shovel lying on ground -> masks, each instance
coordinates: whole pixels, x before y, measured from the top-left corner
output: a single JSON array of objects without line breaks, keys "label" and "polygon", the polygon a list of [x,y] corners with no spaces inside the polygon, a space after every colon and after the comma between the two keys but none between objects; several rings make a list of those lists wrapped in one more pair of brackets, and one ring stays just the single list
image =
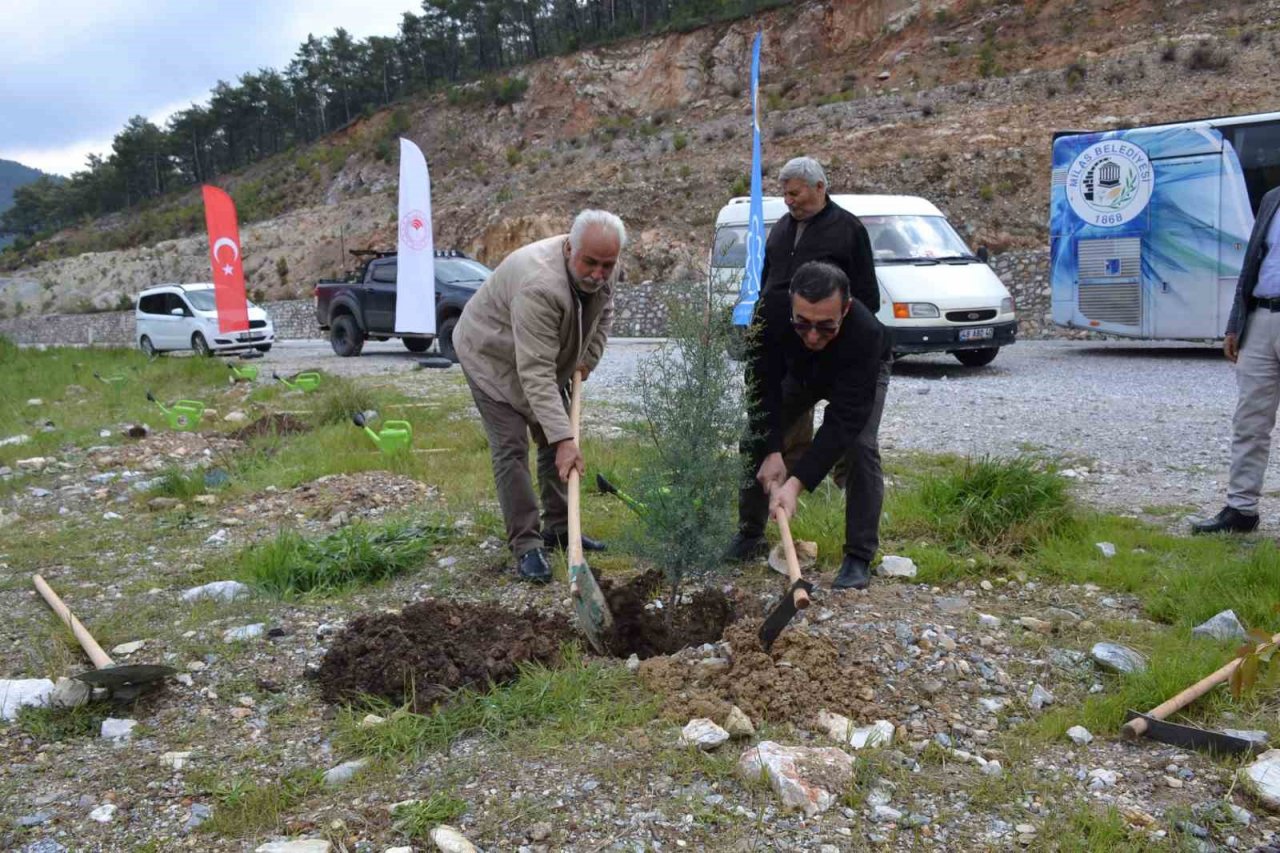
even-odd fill
[{"label": "shovel lying on ground", "polygon": [[[605,638],[612,632],[613,618],[603,594],[586,561],[583,553],[580,510],[580,477],[576,468],[570,472],[568,482],[568,569],[571,597],[578,623],[593,648],[600,654],[607,653]],[[580,446],[580,421],[582,386],[581,376],[576,370],[573,379],[570,408],[570,422],[574,442]]]},{"label": "shovel lying on ground", "polygon": [[767,616],[759,631],[759,637],[765,650],[769,650],[778,636],[800,610],[806,609],[810,603],[809,595],[813,590],[813,584],[803,579],[785,511],[779,508],[774,514],[774,518],[779,528],[781,540],[786,559],[788,577],[791,583],[783,597],[778,604]]},{"label": "shovel lying on ground", "polygon": [[119,698],[132,698],[146,688],[176,673],[175,669],[161,665],[116,665],[86,629],[40,575],[33,575],[32,579],[36,588],[49,606],[70,629],[96,668],[79,674],[73,677],[92,686],[109,688]]},{"label": "shovel lying on ground", "polygon": [[[1244,659],[1238,657],[1145,714],[1130,710],[1126,712],[1130,718],[1122,727],[1123,734],[1132,740],[1146,736],[1157,741],[1181,747],[1203,749],[1222,754],[1250,753],[1256,750],[1262,745],[1250,740],[1220,732],[1167,722],[1165,718],[1187,706],[1219,685],[1227,682]],[[1272,637],[1271,642],[1280,642],[1280,633]]]}]

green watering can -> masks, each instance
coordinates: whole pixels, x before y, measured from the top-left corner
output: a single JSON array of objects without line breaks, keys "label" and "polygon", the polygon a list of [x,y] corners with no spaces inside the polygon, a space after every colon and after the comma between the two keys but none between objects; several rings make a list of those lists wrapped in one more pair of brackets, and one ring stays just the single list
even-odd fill
[{"label": "green watering can", "polygon": [[179,400],[169,407],[165,406],[156,399],[151,391],[147,391],[146,396],[149,401],[156,403],[166,418],[171,429],[178,431],[193,431],[200,425],[205,409],[205,404],[199,401],[189,400]]},{"label": "green watering can", "polygon": [[368,425],[369,418],[362,412],[357,412],[352,417],[353,423],[358,427],[362,428],[377,447],[385,453],[390,453],[408,448],[412,441],[412,427],[408,421],[400,420],[394,420],[386,421],[380,431],[376,432]]},{"label": "green watering can", "polygon": [[301,390],[307,392],[315,391],[319,386],[321,377],[319,372],[312,371],[299,373],[294,376],[292,380],[288,380],[273,371],[272,375],[274,379],[278,380],[284,384],[291,390]]},{"label": "green watering can", "polygon": [[228,362],[227,365],[231,372],[234,381],[247,381],[251,382],[257,379],[259,368],[255,365],[248,365],[241,367]]}]

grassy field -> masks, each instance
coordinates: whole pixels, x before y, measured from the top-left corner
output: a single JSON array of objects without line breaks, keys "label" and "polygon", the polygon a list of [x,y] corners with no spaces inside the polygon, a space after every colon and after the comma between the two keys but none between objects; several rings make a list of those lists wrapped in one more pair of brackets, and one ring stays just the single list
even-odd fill
[{"label": "grassy field", "polygon": [[[262,435],[230,453],[164,463],[149,489],[130,495],[118,522],[87,513],[70,526],[53,509],[21,504],[22,530],[0,528],[0,594],[19,602],[31,572],[78,566],[76,595],[103,589],[134,602],[126,608],[90,598],[93,628],[103,645],[160,635],[179,661],[216,653],[226,664],[249,651],[194,637],[203,626],[268,621],[282,608],[320,620],[426,593],[471,589],[493,569],[474,559],[448,571],[429,568],[442,548],[463,551],[502,536],[485,439],[459,381],[434,390],[430,407],[418,405],[408,391],[325,376],[320,391],[302,396],[261,380],[250,389],[230,385],[222,362],[191,358],[150,360],[129,351],[19,349],[0,341],[9,388],[0,407],[0,437],[29,434],[27,443],[0,447],[0,466],[41,455],[80,461],[90,445],[129,446],[119,427],[143,420],[165,433],[146,389],[162,399],[196,398],[220,412],[245,411],[251,419],[282,411],[298,412],[306,432]],[[1079,723],[1100,736],[1115,734],[1127,708],[1151,707],[1230,658],[1234,647],[1191,637],[1190,628],[1221,610],[1233,609],[1246,625],[1273,631],[1279,626],[1280,556],[1274,543],[1256,538],[1191,538],[1133,519],[1098,513],[1077,503],[1043,452],[1008,460],[896,454],[886,460],[887,491],[881,551],[914,558],[921,583],[948,593],[1016,580],[1064,588],[1093,584],[1104,594],[1136,596],[1145,619],[1094,620],[1071,634],[1075,645],[1114,639],[1146,653],[1152,666],[1140,675],[1105,677],[1106,691],[1072,698],[1022,726],[999,734],[1001,751],[1029,757]],[[329,721],[306,703],[285,703],[271,720],[285,732],[322,729],[338,755],[371,760],[362,782],[374,790],[462,742],[493,743],[513,772],[591,743],[616,752],[618,768],[727,786],[733,767],[724,757],[698,759],[660,742],[657,703],[624,667],[566,651],[560,668],[527,667],[513,684],[463,693],[431,715],[373,703],[341,710]],[[210,531],[196,500],[211,494],[221,508],[332,475],[382,470],[433,485],[434,502],[317,534],[283,523],[234,548],[207,554],[197,548]],[[216,817],[200,830],[226,842],[289,828],[295,815],[357,794],[328,792],[315,774],[263,746],[259,763],[279,763],[270,776],[229,767],[205,767],[186,778],[186,792],[214,803]],[[1063,787],[1061,804],[1039,831],[1061,850],[1140,850],[1152,842],[1113,811],[1095,808]],[[462,756],[414,803],[388,816],[387,837],[421,840],[434,824],[478,809],[477,793],[460,786],[475,767]],[[24,599],[12,629],[39,638],[5,659],[10,668],[32,672],[74,672],[79,651],[57,622]],[[843,495],[829,482],[803,499],[793,527],[796,537],[818,542],[820,573],[838,566],[843,542]],[[1229,711],[1237,728],[1263,728],[1278,736],[1276,675],[1265,670],[1260,687],[1238,701],[1222,690],[1194,706],[1187,719],[1210,723]],[[148,591],[227,577],[239,578],[267,595],[231,603],[199,605],[174,614]],[[18,726],[38,743],[74,743],[93,733],[105,711],[95,704],[74,712],[26,711]],[[588,484],[598,469],[625,485],[643,459],[637,437],[603,438],[587,433]],[[416,452],[380,454],[348,418],[365,409],[411,422]],[[590,495],[583,503],[588,533],[626,543],[636,518],[616,499]],[[1050,783],[1013,771],[1001,780],[977,779],[968,793],[997,811]],[[720,810],[698,809],[691,820],[703,842],[750,836],[760,825]],[[61,469],[17,473],[0,485],[0,500],[17,507],[29,487],[57,488]],[[872,780],[901,776],[883,757],[863,756],[845,801],[861,803]],[[486,804],[476,831],[499,833],[509,820],[537,818],[540,807]],[[591,558],[605,574],[633,572],[637,562],[624,548]],[[252,677],[219,685],[221,695],[271,698]],[[239,427],[217,418],[206,422],[204,435],[224,435]],[[201,720],[184,735],[197,743],[217,729]],[[771,795],[747,786],[741,794],[761,810]],[[157,512],[147,507],[157,496],[182,502]],[[360,725],[370,711],[388,720],[377,728]],[[226,483],[209,484],[209,469],[223,470]],[[1098,542],[1114,543],[1115,557],[1102,555]],[[74,467],[73,482],[91,472]],[[1149,515],[1179,510],[1152,506]],[[642,759],[629,751],[643,740]]]}]

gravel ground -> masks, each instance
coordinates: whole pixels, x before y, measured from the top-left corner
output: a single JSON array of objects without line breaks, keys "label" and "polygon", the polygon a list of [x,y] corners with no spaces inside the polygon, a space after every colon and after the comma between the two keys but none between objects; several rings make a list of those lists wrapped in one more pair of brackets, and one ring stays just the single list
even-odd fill
[{"label": "gravel ground", "polygon": [[[897,363],[881,430],[884,449],[976,454],[1009,454],[1028,451],[1064,458],[1080,475],[1081,495],[1099,506],[1121,511],[1138,511],[1145,506],[1182,506],[1207,514],[1217,510],[1224,497],[1230,445],[1230,423],[1237,393],[1230,366],[1213,347],[1112,342],[1025,341],[1006,349],[988,368],[965,368],[947,355],[910,357]],[[279,372],[318,367],[342,375],[408,374],[416,382],[457,382],[457,372],[412,372],[417,360],[397,342],[370,343],[361,359],[336,358],[325,343],[291,342],[278,345],[267,360]],[[628,385],[642,360],[660,346],[659,341],[623,339],[613,342],[588,386],[589,398],[623,404],[632,401]],[[1274,459],[1268,482],[1279,482]]]}]

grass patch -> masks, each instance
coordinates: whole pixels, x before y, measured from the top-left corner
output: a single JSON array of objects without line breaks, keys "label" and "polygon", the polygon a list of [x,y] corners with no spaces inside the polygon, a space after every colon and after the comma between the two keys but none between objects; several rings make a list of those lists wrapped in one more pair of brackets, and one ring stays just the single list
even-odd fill
[{"label": "grass patch", "polygon": [[[598,738],[604,733],[644,724],[654,717],[657,708],[625,669],[615,665],[586,664],[576,646],[568,645],[562,651],[562,666],[554,669],[539,665],[524,665],[515,681],[483,691],[465,690],[431,714],[419,714],[372,699],[365,707],[344,709],[340,714],[337,744],[346,752],[377,758],[405,758],[416,760],[429,753],[446,749],[459,737],[481,734],[496,740],[520,734],[522,743],[543,747]],[[360,722],[371,711],[387,719],[381,724],[361,729]]]},{"label": "grass patch", "polygon": [[[264,782],[241,777],[206,786],[206,792],[211,793],[215,804],[212,817],[200,825],[199,831],[225,837],[237,838],[278,829],[288,812],[323,787],[323,772],[318,770],[295,770],[286,773],[277,780]],[[198,784],[203,777],[193,773],[192,780]]]},{"label": "grass patch", "polygon": [[1052,849],[1058,853],[1143,853],[1157,847],[1145,831],[1131,827],[1115,807],[1099,809],[1081,800],[1070,810],[1055,810],[1055,817],[1039,829],[1038,837],[1042,839],[1052,839]]},{"label": "grass patch", "polygon": [[234,575],[244,582],[281,598],[302,594],[332,594],[358,585],[375,583],[421,564],[433,547],[447,541],[450,531],[446,526],[398,521],[381,525],[355,523],[319,540],[310,540],[293,531],[287,531],[266,542],[252,545],[240,551],[232,560]]},{"label": "grass patch", "polygon": [[436,791],[424,800],[418,800],[395,808],[392,814],[395,829],[412,839],[426,839],[432,829],[442,823],[450,823],[466,812],[467,803],[450,792]]},{"label": "grass patch", "polygon": [[49,707],[24,707],[19,710],[17,724],[22,731],[42,743],[47,743],[85,737],[98,737],[102,721],[112,715],[112,706],[108,703],[97,702],[66,709]]},{"label": "grass patch", "polygon": [[205,473],[203,469],[187,471],[177,467],[171,467],[165,471],[149,491],[150,496],[172,497],[182,500],[188,500],[206,492],[205,479]]}]

